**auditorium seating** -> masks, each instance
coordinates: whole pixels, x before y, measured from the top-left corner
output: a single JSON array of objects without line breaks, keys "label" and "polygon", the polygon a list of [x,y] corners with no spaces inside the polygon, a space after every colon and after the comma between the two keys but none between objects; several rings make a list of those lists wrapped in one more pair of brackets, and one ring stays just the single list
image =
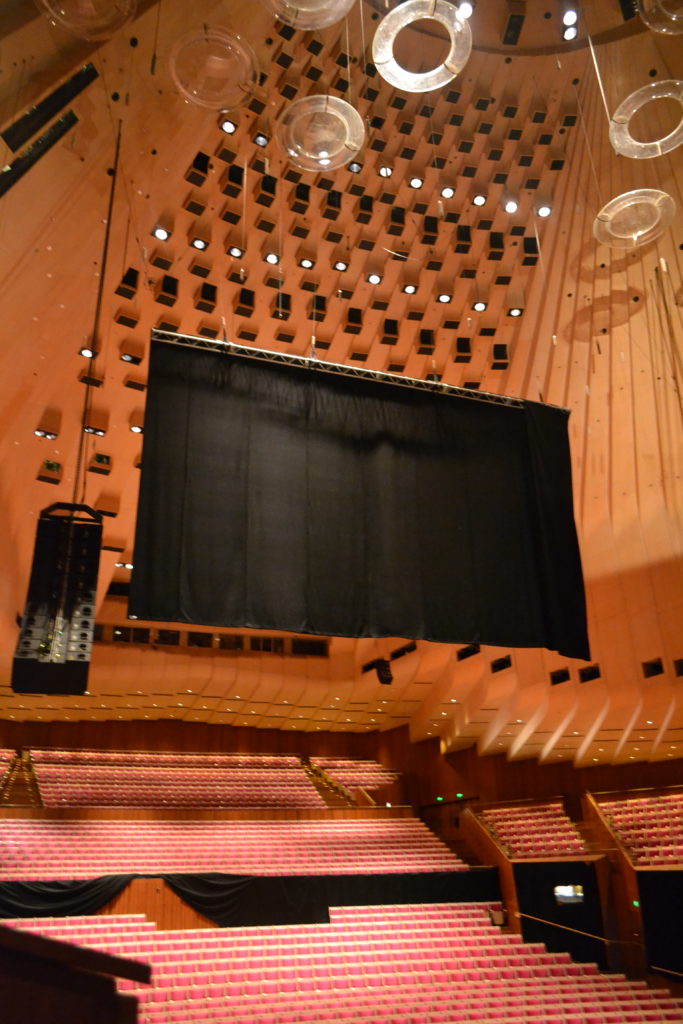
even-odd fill
[{"label": "auditorium seating", "polygon": [[599,809],[628,851],[634,863],[640,866],[662,866],[683,864],[683,792],[678,791],[663,795],[650,795],[626,799],[599,801]]},{"label": "auditorium seating", "polygon": [[0,819],[0,880],[39,880],[93,878],[104,874],[218,872],[253,875],[307,875],[460,871],[468,868],[416,818],[393,819],[200,821]]},{"label": "auditorium seating", "polygon": [[580,856],[588,852],[583,839],[559,802],[544,804],[488,808],[479,812],[480,817],[510,858],[521,859]]},{"label": "auditorium seating", "polygon": [[313,1022],[371,1022],[375,1024],[449,1024],[485,1021],[507,1024],[605,1024],[681,1021],[683,1003],[662,990],[649,990],[643,982],[628,981],[621,975],[600,975],[593,964],[573,964],[566,954],[549,954],[541,944],[524,944],[519,936],[504,933],[490,923],[487,904],[442,904],[438,905],[331,908],[329,924],[175,931],[157,931],[141,918],[125,917],[63,920],[14,920],[11,925],[151,963],[153,973],[150,987],[121,979],[120,991],[138,996],[140,1024],[197,1024],[217,1021],[238,1024],[293,1024]]},{"label": "auditorium seating", "polygon": [[325,808],[325,803],[311,782],[298,758],[266,755],[224,755],[87,751],[33,750],[31,757],[44,806],[107,806]]},{"label": "auditorium seating", "polygon": [[397,777],[396,773],[389,771],[376,761],[316,757],[311,759],[311,763],[322,770],[332,779],[350,790],[359,787],[369,790],[378,788],[396,781]]}]

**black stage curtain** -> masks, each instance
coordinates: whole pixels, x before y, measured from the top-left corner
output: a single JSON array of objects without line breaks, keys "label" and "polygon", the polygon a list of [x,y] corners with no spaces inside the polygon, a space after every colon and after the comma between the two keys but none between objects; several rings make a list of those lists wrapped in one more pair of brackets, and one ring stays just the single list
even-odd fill
[{"label": "black stage curtain", "polygon": [[135,877],[161,877],[181,900],[221,927],[328,922],[330,906],[494,901],[501,899],[497,870],[491,868],[466,872],[438,872],[373,875],[288,876],[247,876],[220,874],[111,875],[87,881],[11,882],[0,883],[0,918],[65,916],[94,913],[121,891]]},{"label": "black stage curtain", "polygon": [[13,881],[0,883],[0,918],[31,917],[57,917],[93,914],[120,893],[136,875],[131,874],[102,876],[94,879],[71,881],[54,880],[50,881]]},{"label": "black stage curtain", "polygon": [[265,628],[326,635],[399,637],[555,649],[568,656],[589,658],[581,567],[573,515],[566,411],[533,403],[511,407],[156,342],[152,346],[130,612],[142,619]]}]

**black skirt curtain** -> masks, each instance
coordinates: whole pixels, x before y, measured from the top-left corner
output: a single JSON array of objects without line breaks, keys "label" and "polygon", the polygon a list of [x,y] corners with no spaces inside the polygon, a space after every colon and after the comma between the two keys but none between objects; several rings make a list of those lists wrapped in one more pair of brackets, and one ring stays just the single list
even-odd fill
[{"label": "black skirt curtain", "polygon": [[583,659],[589,657],[581,566],[574,522],[566,411],[529,402],[518,408],[505,406],[156,342],[152,346],[130,612],[144,619],[275,629],[324,635],[389,636],[516,647],[541,646]]},{"label": "black skirt curtain", "polygon": [[76,916],[94,914],[122,891],[136,875],[130,874],[100,876],[94,879],[71,881],[13,881],[0,883],[0,918]]}]

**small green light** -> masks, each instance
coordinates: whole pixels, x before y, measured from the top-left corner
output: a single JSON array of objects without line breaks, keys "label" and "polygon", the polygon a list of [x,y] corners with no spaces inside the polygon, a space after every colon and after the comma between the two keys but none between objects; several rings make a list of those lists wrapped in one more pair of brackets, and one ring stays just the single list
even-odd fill
[{"label": "small green light", "polygon": [[443,799],[445,799],[441,796],[437,796],[436,799],[437,802],[443,802]]},{"label": "small green light", "polygon": [[459,792],[455,794],[458,799],[462,799],[464,795],[463,793]]},{"label": "small green light", "polygon": [[633,900],[633,905],[636,909],[637,908],[641,905],[640,904],[638,900]]}]

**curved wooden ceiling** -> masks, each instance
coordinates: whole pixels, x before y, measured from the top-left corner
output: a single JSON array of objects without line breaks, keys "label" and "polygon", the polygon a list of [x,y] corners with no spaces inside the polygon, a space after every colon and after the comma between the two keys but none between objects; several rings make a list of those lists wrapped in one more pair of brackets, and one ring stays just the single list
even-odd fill
[{"label": "curved wooden ceiling", "polygon": [[[683,148],[654,160],[631,161],[614,153],[586,33],[591,34],[610,112],[635,88],[681,74],[680,41],[645,31],[637,19],[624,23],[617,0],[584,4],[578,43],[561,43],[558,2],[528,2],[519,47],[503,47],[504,4],[479,4],[471,21],[475,51],[452,86],[430,95],[399,94],[367,66],[377,11],[367,3],[323,33],[288,33],[259,3],[143,1],[137,20],[105,44],[86,44],[51,26],[24,2],[4,4],[0,50],[0,122],[6,126],[91,59],[99,76],[71,105],[79,122],[0,199],[1,402],[2,580],[0,584],[1,714],[14,719],[175,718],[294,729],[366,731],[409,723],[413,739],[440,735],[443,751],[477,745],[479,752],[586,764],[680,757],[683,750],[683,438],[681,410],[683,323]],[[262,347],[308,355],[314,334],[319,357],[380,369],[564,405],[570,409],[576,512],[586,579],[593,662],[584,665],[541,650],[459,649],[424,642],[391,663],[395,682],[385,687],[361,666],[400,648],[405,640],[331,640],[327,658],[191,647],[109,642],[95,645],[89,695],[82,698],[15,697],[8,688],[17,614],[23,609],[38,511],[76,495],[106,513],[97,620],[107,626],[128,625],[123,590],[131,573],[115,563],[131,561],[141,439],[129,429],[142,416],[149,331],[163,321],[187,334],[216,333]],[[239,31],[256,50],[263,78],[252,102],[236,113],[237,132],[224,136],[215,115],[182,102],[169,79],[168,52],[178,35],[205,22]],[[272,141],[262,150],[252,140],[257,129],[269,135],[289,99],[327,89],[350,100],[364,116],[369,133],[359,174],[346,168],[325,178],[294,173]],[[598,209],[618,194],[641,187],[664,189],[678,204],[674,225],[657,243],[626,253],[598,246],[591,231]],[[681,110],[659,101],[633,127],[645,138],[658,137],[676,125]],[[121,144],[99,317],[97,311],[108,201],[119,128]],[[105,434],[85,437],[81,472],[75,481],[83,411]],[[434,41],[421,33],[408,46],[427,67]],[[151,237],[158,218],[167,216],[174,232],[164,246]],[[46,460],[61,466],[57,485],[40,480]],[[201,254],[188,244],[194,230],[204,231],[210,244]],[[97,359],[78,355],[96,325]],[[262,259],[274,242],[283,257],[274,272]],[[175,301],[164,303],[164,273],[178,282]],[[205,282],[216,287],[214,308],[200,309]],[[276,318],[280,293],[292,296],[289,319]],[[209,157],[208,172],[188,176],[198,152]],[[127,269],[139,274],[132,295],[120,294]],[[470,310],[475,292],[489,299],[485,314]],[[254,312],[239,303],[242,286],[254,292]],[[520,200],[515,215],[501,208],[508,191]],[[264,172],[278,179],[274,199],[264,188]],[[297,266],[303,252],[316,256],[313,271]],[[383,272],[379,287],[365,281],[370,268]],[[239,260],[225,254],[229,243],[246,248]],[[471,204],[475,189],[488,195],[485,207]],[[541,201],[553,205],[549,219],[535,214]],[[59,435],[52,441],[33,435],[40,426]],[[377,175],[382,162],[394,168],[390,180]],[[349,259],[347,272],[332,269],[337,257]],[[524,305],[522,318],[506,316],[513,304]],[[408,185],[416,172],[426,181],[418,191]],[[243,170],[241,188],[231,178],[231,167]],[[440,198],[443,184],[453,185],[453,198]],[[401,292],[406,281],[418,285],[414,296]],[[325,310],[312,320],[315,298]],[[15,156],[1,142],[5,164]]]}]

